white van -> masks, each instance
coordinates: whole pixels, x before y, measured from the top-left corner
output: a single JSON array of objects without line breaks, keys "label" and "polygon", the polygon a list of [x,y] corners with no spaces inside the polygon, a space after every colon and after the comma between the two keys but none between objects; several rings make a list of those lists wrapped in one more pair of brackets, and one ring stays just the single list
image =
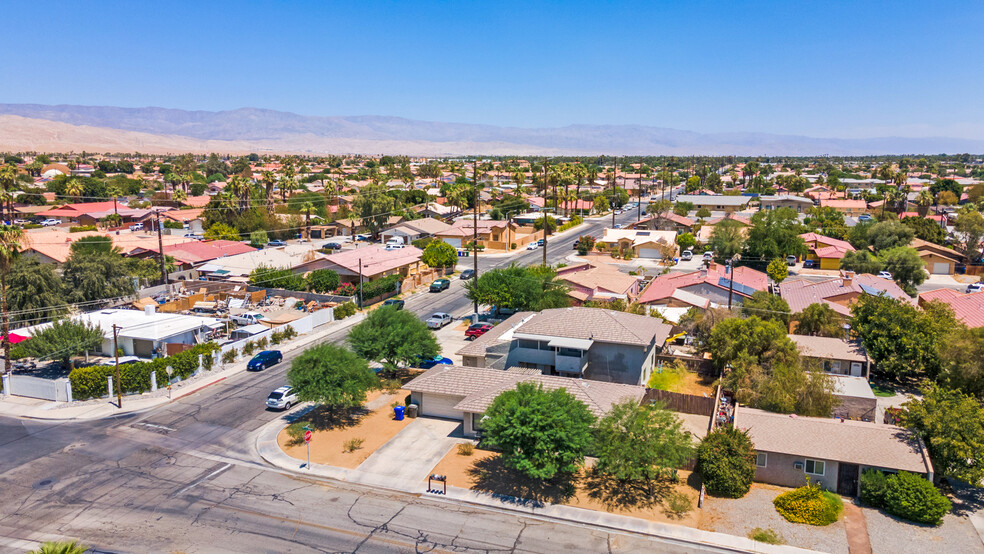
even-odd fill
[{"label": "white van", "polygon": [[243,312],[245,313],[236,316],[232,316],[231,320],[239,325],[252,325],[260,323],[264,316],[258,312]]}]

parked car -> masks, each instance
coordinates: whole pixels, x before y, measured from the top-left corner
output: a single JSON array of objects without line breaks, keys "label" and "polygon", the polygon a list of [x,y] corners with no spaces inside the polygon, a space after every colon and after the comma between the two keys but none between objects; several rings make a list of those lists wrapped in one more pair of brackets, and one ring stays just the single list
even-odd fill
[{"label": "parked car", "polygon": [[475,271],[471,269],[470,269],[462,271],[460,277],[461,280],[468,280],[474,277],[475,275]]},{"label": "parked car", "polygon": [[232,321],[237,324],[243,326],[257,324],[265,317],[260,312],[244,312],[244,313],[231,317]]},{"label": "parked car", "polygon": [[693,252],[690,250],[686,250],[681,253],[681,259],[685,261],[687,261],[692,260],[693,256]]},{"label": "parked car", "polygon": [[[135,356],[119,356],[118,361],[119,365],[122,365],[142,361],[139,357]],[[116,358],[110,358],[101,362],[101,366],[116,366]]]},{"label": "parked car", "polygon": [[263,351],[254,356],[247,364],[247,370],[252,371],[259,371],[275,365],[281,362],[283,358],[282,353],[277,350],[273,350],[269,351]]},{"label": "parked car", "polygon": [[703,260],[712,260],[714,256],[713,253],[714,252],[705,252],[703,255]]},{"label": "parked car", "polygon": [[405,246],[406,243],[401,238],[397,238],[393,237],[395,238],[391,238],[386,241],[386,245],[396,245]]},{"label": "parked car", "polygon": [[863,214],[858,217],[858,222],[865,221],[870,221],[872,220],[872,216],[868,214]]},{"label": "parked car", "polygon": [[25,225],[30,223],[31,222],[27,220],[18,218],[20,219],[15,219],[13,220],[13,224],[18,225]]},{"label": "parked car", "polygon": [[265,245],[268,247],[280,247],[288,245],[282,240],[271,240]]},{"label": "parked car", "polygon": [[329,242],[322,245],[322,249],[326,249],[335,250],[341,249],[341,245],[339,243],[335,242]]},{"label": "parked car", "polygon": [[391,251],[405,248],[405,245],[401,244],[386,244],[384,248],[384,250],[389,251]]},{"label": "parked car", "polygon": [[984,290],[984,282],[979,282],[975,283],[972,283],[968,285],[965,292],[969,294],[977,292]]},{"label": "parked car", "polygon": [[614,227],[614,229],[620,229],[622,228],[622,224],[618,223],[616,223]]},{"label": "parked car", "polygon": [[797,256],[791,255],[790,255],[786,257],[786,261],[788,266],[793,266],[797,263],[798,259]]},{"label": "parked car", "polygon": [[544,246],[545,242],[545,240],[541,238],[537,240],[537,246],[540,247]]},{"label": "parked car", "polygon": [[425,369],[429,369],[437,365],[450,365],[454,362],[448,358],[438,355],[431,358],[421,358],[417,365],[420,368]]},{"label": "parked car", "polygon": [[371,239],[371,235],[367,234],[359,234],[355,235],[354,240],[359,241],[368,241]]},{"label": "parked car", "polygon": [[440,292],[449,288],[450,284],[450,280],[441,278],[434,281],[430,284],[429,291],[432,292]]},{"label": "parked car", "polygon": [[451,323],[453,319],[451,315],[446,313],[437,312],[425,321],[428,327],[432,329],[439,329]]},{"label": "parked car", "polygon": [[878,273],[878,277],[886,279],[893,280],[893,277],[891,273],[887,271],[881,271]]},{"label": "parked car", "polygon": [[401,299],[391,298],[384,301],[383,305],[384,307],[389,306],[395,306],[397,310],[402,310],[405,305],[405,301]]},{"label": "parked car", "polygon": [[478,323],[470,325],[465,332],[465,337],[473,339],[477,338],[481,336],[493,328],[493,325],[486,323]]},{"label": "parked car", "polygon": [[292,406],[298,402],[297,394],[291,386],[287,385],[278,388],[269,394],[266,400],[266,404],[268,408],[283,410],[289,410]]},{"label": "parked car", "polygon": [[536,242],[532,242],[528,244],[526,248],[528,250],[536,250],[539,246]]},{"label": "parked car", "polygon": [[137,224],[130,225],[129,228],[130,231],[140,231],[144,229],[144,227],[143,223],[135,223]]},{"label": "parked car", "polygon": [[183,238],[189,238],[195,240],[204,240],[204,235],[201,233],[186,233]]},{"label": "parked car", "polygon": [[817,264],[815,260],[805,260],[803,263],[803,267],[806,268],[813,268],[817,267]]}]

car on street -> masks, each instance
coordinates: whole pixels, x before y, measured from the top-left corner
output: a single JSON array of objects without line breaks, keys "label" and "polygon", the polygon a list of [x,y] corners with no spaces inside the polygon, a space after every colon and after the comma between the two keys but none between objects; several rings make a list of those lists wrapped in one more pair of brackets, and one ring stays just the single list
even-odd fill
[{"label": "car on street", "polygon": [[247,366],[247,371],[259,371],[275,365],[281,362],[283,358],[282,353],[277,350],[272,350],[268,351],[263,351],[254,356],[248,363]]},{"label": "car on street", "polygon": [[681,259],[685,261],[687,261],[692,260],[693,256],[693,252],[690,250],[686,250],[681,253]]},{"label": "car on street", "polygon": [[543,239],[538,239],[537,242],[537,246],[540,247],[544,246],[545,242],[545,240]]},{"label": "car on street", "polygon": [[329,242],[324,244],[323,244],[321,248],[324,249],[336,250],[341,249],[341,245],[339,243],[335,242]]},{"label": "car on street", "polygon": [[616,223],[614,227],[616,229],[620,229],[622,228],[622,224],[618,223]]},{"label": "car on street", "polygon": [[528,244],[526,248],[528,250],[535,250],[537,249],[539,245],[535,242],[532,242]]},{"label": "car on street", "polygon": [[355,235],[354,240],[359,241],[368,241],[371,239],[371,235],[365,234],[359,234]]},{"label": "car on street", "polygon": [[271,240],[265,245],[268,247],[279,247],[286,246],[286,242],[285,242],[281,240]]},{"label": "car on street", "polygon": [[624,212],[623,211],[622,209],[618,209],[616,210],[615,211],[615,215],[620,215]]},{"label": "car on street", "polygon": [[703,260],[712,260],[714,255],[713,252],[705,252],[703,255]]},{"label": "car on street", "polygon": [[130,231],[139,231],[144,229],[144,227],[143,223],[138,223],[131,225],[129,228]]},{"label": "car on street", "polygon": [[466,339],[469,338],[474,339],[480,337],[493,328],[493,325],[488,323],[476,323],[471,325],[466,329],[465,334]]},{"label": "car on street", "polygon": [[434,281],[430,284],[429,291],[432,292],[440,292],[449,288],[450,284],[450,280],[441,278]]},{"label": "car on street", "polygon": [[984,290],[984,282],[978,282],[976,283],[972,283],[968,285],[965,292],[968,294],[978,292]]},{"label": "car on street", "polygon": [[425,321],[428,328],[435,329],[440,329],[449,324],[454,320],[450,314],[441,312],[437,312]]},{"label": "car on street", "polygon": [[449,365],[453,364],[453,360],[442,356],[438,355],[431,358],[420,358],[417,366],[422,369],[429,369],[437,365]]},{"label": "car on street", "polygon": [[278,388],[269,394],[266,400],[266,407],[279,410],[289,410],[292,406],[298,402],[297,394],[291,386],[287,385]]},{"label": "car on street", "polygon": [[460,275],[460,279],[463,280],[467,280],[472,279],[475,275],[475,271],[472,269],[468,269],[463,271]]},{"label": "car on street", "polygon": [[887,271],[881,271],[878,273],[878,277],[890,280],[894,279],[891,273]]},{"label": "car on street", "polygon": [[863,214],[858,217],[858,221],[871,221],[873,217],[869,214]]},{"label": "car on street", "polygon": [[402,310],[405,305],[405,301],[401,299],[391,298],[384,301],[383,305],[384,307],[391,306],[395,306],[397,310]]}]

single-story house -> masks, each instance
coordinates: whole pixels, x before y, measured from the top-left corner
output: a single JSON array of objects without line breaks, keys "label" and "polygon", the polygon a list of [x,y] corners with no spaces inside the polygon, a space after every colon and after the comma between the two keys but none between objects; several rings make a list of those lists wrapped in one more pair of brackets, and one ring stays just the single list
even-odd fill
[{"label": "single-story house", "polygon": [[698,209],[705,207],[712,211],[723,211],[730,214],[731,213],[745,210],[752,199],[752,196],[726,195],[678,195],[675,202],[687,202],[691,203]]},{"label": "single-story house", "polygon": [[446,365],[439,365],[428,370],[405,385],[406,389],[411,391],[411,403],[416,404],[420,415],[463,421],[463,435],[471,437],[481,434],[481,422],[485,412],[499,394],[514,389],[520,382],[529,382],[542,385],[544,389],[553,390],[562,388],[580,400],[598,417],[603,417],[615,404],[628,400],[640,403],[645,393],[645,387],[639,386],[544,375],[533,369],[515,368],[507,370]]},{"label": "single-story house", "polygon": [[699,229],[695,238],[699,244],[706,244],[708,243],[716,225],[725,220],[731,220],[736,221],[743,225],[741,229],[742,235],[746,238],[750,228],[752,225],[750,219],[736,214],[730,214],[723,217],[718,217],[707,220]]},{"label": "single-story house", "polygon": [[327,264],[325,260],[327,256],[315,250],[309,244],[300,244],[271,248],[265,248],[239,254],[217,258],[200,266],[196,267],[197,271],[208,280],[228,281],[238,283],[248,283],[250,273],[259,267],[290,269],[294,274],[303,274],[316,269],[326,268]]},{"label": "single-story house", "polygon": [[603,237],[597,241],[596,245],[603,245],[609,249],[624,252],[631,251],[635,258],[662,259],[664,248],[668,252],[672,251],[672,258],[677,255],[678,247],[675,241],[676,233],[671,231],[628,229],[614,229],[606,228]]},{"label": "single-story house", "polygon": [[370,282],[391,275],[399,275],[404,278],[416,274],[426,266],[421,262],[422,250],[412,246],[397,249],[389,250],[380,245],[372,245],[367,247],[341,251],[331,255],[326,256],[320,268],[330,269],[337,272],[342,282],[357,284],[361,281]]},{"label": "single-story house", "polygon": [[846,375],[833,375],[834,388],[833,395],[838,402],[833,410],[832,417],[874,422],[876,417],[877,400],[866,378]]},{"label": "single-story house", "polygon": [[152,210],[131,208],[125,204],[114,201],[67,204],[39,212],[35,215],[42,217],[84,225],[94,225],[107,216],[116,213],[121,217],[124,223],[139,221],[145,219],[152,214]]},{"label": "single-story house", "polygon": [[788,304],[792,313],[800,312],[810,305],[816,303],[825,303],[836,312],[846,317],[850,316],[850,305],[863,294],[883,295],[915,305],[916,301],[907,294],[892,280],[868,274],[856,274],[850,271],[842,271],[840,277],[818,282],[814,282],[803,279],[787,279],[780,284],[780,295]]},{"label": "single-story house", "polygon": [[451,228],[451,226],[440,219],[426,218],[404,222],[388,229],[380,233],[381,241],[385,242],[393,238],[400,238],[405,244],[409,244],[415,240],[436,235]]},{"label": "single-story house", "polygon": [[557,270],[557,279],[567,283],[570,287],[569,295],[578,303],[589,301],[608,301],[619,299],[631,303],[638,297],[640,290],[640,280],[636,277],[621,272],[616,268],[608,264],[594,265],[586,263],[562,268]]},{"label": "single-story house", "polygon": [[781,195],[764,195],[759,198],[762,210],[772,210],[780,208],[790,208],[794,210],[798,213],[805,213],[815,205],[812,199],[801,196],[783,194]]},{"label": "single-story house", "polygon": [[637,300],[638,303],[654,307],[672,307],[683,308],[696,307],[702,309],[714,306],[727,306],[730,298],[733,305],[739,305],[757,291],[768,290],[768,278],[766,274],[744,266],[735,267],[733,274],[727,271],[725,266],[713,263],[709,266],[690,273],[671,273],[659,275],[645,288]]},{"label": "single-story house", "polygon": [[633,229],[671,231],[676,233],[691,232],[696,222],[689,218],[677,215],[671,212],[658,216],[654,216],[642,219],[637,222],[629,224],[626,228]]},{"label": "single-story house", "polygon": [[963,262],[964,257],[952,249],[927,241],[917,238],[913,238],[909,246],[915,249],[925,264],[927,272],[934,274],[953,275],[955,272],[955,266]]},{"label": "single-story house", "polygon": [[170,210],[161,214],[164,221],[172,221],[180,223],[185,226],[185,229],[167,229],[171,234],[204,233],[204,221],[202,217],[203,209],[197,209],[175,210]]},{"label": "single-story house", "polygon": [[936,301],[946,303],[954,312],[956,319],[970,328],[978,328],[984,326],[984,291],[966,294],[950,289],[939,289],[920,293],[918,297],[919,306],[924,306],[927,302]]},{"label": "single-story house", "polygon": [[819,363],[824,371],[833,374],[869,378],[870,362],[863,347],[858,343],[839,338],[801,335],[792,334],[788,336],[793,342],[802,356],[815,361]]},{"label": "single-story house", "polygon": [[810,250],[805,259],[814,261],[818,265],[820,269],[827,269],[836,270],[840,268],[840,264],[842,259],[846,253],[855,251],[855,249],[849,242],[817,234],[818,233],[809,232],[799,235]]},{"label": "single-story house", "polygon": [[530,227],[521,227],[512,222],[505,220],[485,220],[479,219],[476,224],[472,217],[464,217],[455,221],[450,228],[435,234],[436,237],[456,248],[463,248],[477,237],[478,244],[488,249],[508,251],[513,243],[522,248],[527,243],[543,238],[543,231],[535,231]]},{"label": "single-story house", "polygon": [[867,203],[863,200],[835,199],[825,199],[821,198],[819,201],[821,207],[828,207],[842,213],[846,216],[855,217],[859,216],[867,212],[868,208]]},{"label": "single-story house", "polygon": [[798,487],[804,485],[807,479],[841,495],[854,497],[859,493],[859,476],[864,469],[872,468],[891,472],[906,471],[916,473],[932,480],[934,471],[928,452],[917,436],[909,430],[889,425],[840,419],[807,417],[773,413],[739,406],[735,411],[734,424],[738,429],[749,432],[757,454],[755,480],[785,487]]}]

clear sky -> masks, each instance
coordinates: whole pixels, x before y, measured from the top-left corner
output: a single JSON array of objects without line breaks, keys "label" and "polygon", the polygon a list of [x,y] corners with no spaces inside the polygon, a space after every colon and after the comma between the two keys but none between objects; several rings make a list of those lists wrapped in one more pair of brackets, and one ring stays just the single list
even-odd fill
[{"label": "clear sky", "polygon": [[984,137],[984,2],[838,1],[510,2],[351,1],[235,2],[218,0],[101,3],[72,1],[62,2],[4,2],[0,8],[0,51],[5,52],[0,102],[164,107],[211,110],[257,107],[314,115],[388,115],[427,120],[535,127],[575,124],[641,124],[707,132],[754,131],[828,137],[917,136]]}]

